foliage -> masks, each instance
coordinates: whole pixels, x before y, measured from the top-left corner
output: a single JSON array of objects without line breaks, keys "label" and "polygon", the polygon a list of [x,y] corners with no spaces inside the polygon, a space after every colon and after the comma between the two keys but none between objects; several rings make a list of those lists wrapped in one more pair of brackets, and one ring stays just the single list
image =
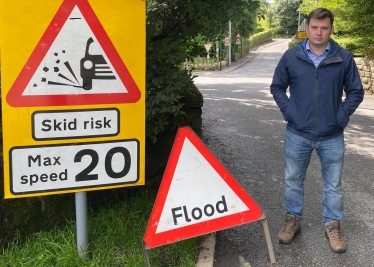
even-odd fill
[{"label": "foliage", "polygon": [[366,50],[361,38],[344,37],[338,36],[333,36],[332,38],[342,47],[348,50],[356,57],[363,57],[365,54]]},{"label": "foliage", "polygon": [[179,67],[186,58],[193,56],[196,52],[194,43],[199,43],[198,36],[204,36],[208,40],[223,39],[227,34],[227,23],[230,19],[233,24],[232,32],[241,32],[242,36],[248,36],[255,27],[256,13],[259,3],[251,0],[233,0],[229,1],[221,0],[148,0],[147,4],[147,39],[146,86],[147,94],[146,98],[147,108],[147,137],[156,142],[158,134],[162,133],[167,127],[171,127],[172,121],[179,121],[180,116],[184,116],[182,97],[193,87],[193,78],[190,71],[183,70]]},{"label": "foliage", "polygon": [[323,0],[318,1],[312,0],[304,0],[300,6],[300,10],[303,14],[307,15],[314,9],[319,7],[323,7],[328,9],[332,11],[334,15],[334,29],[335,33],[339,34],[343,34],[346,30],[344,25],[346,24],[346,23],[341,15],[346,12],[347,7],[345,6],[346,4],[346,0],[327,0],[329,1]]},{"label": "foliage", "polygon": [[[274,4],[272,5],[270,10],[272,21],[273,28],[272,29],[275,35],[279,35],[283,36],[288,35],[293,35],[298,31],[299,13],[298,11],[300,3],[300,0],[275,0]],[[301,22],[306,16],[303,15],[300,19]]]},{"label": "foliage", "polygon": [[[27,242],[22,242],[19,237],[15,237],[14,241],[8,248],[3,250],[0,259],[0,266],[5,267],[21,266],[30,267],[38,266],[77,267],[141,266],[145,266],[145,261],[142,249],[142,242],[144,233],[155,198],[154,193],[149,190],[140,190],[130,198],[116,204],[101,208],[98,212],[91,212],[88,223],[90,235],[89,251],[91,258],[84,260],[79,258],[77,254],[75,222],[71,221],[62,229],[57,228],[53,230],[40,232],[28,238]],[[198,247],[201,237],[187,240],[147,251],[153,267],[171,266],[182,267],[195,265]]]},{"label": "foliage", "polygon": [[337,35],[348,35],[352,37],[357,37],[359,42],[353,45],[365,51],[367,50],[362,47],[374,47],[374,12],[373,14],[374,5],[374,1],[354,0],[320,0],[317,5],[315,0],[304,0],[300,9],[304,14],[308,14],[312,10],[317,7],[324,7],[330,9],[333,13],[335,17],[334,24],[334,30]]},{"label": "foliage", "polygon": [[253,35],[249,38],[250,46],[251,48],[259,45],[269,41],[272,39],[272,33],[271,31],[267,31],[265,32],[261,32]]},{"label": "foliage", "polygon": [[272,18],[271,14],[270,9],[271,4],[269,3],[265,0],[261,0],[260,4],[259,13],[260,14],[262,15],[258,22],[261,26],[262,27],[266,29],[264,30],[269,30],[272,26]]},{"label": "foliage", "polygon": [[288,48],[290,48],[295,47],[298,43],[294,41],[290,41],[288,44]]},{"label": "foliage", "polygon": [[374,47],[374,12],[373,14],[374,6],[374,1],[366,1],[358,0],[360,1],[345,0],[346,4],[343,11],[342,7],[340,15],[345,23],[343,24],[345,31],[351,34],[362,38],[362,43],[367,47]]},{"label": "foliage", "polygon": [[197,57],[206,55],[206,51],[204,45],[204,44],[209,43],[213,44],[215,43],[209,40],[205,37],[200,34],[195,37],[188,40],[184,44],[183,43],[181,48],[184,53],[186,59],[188,60],[192,60]]}]

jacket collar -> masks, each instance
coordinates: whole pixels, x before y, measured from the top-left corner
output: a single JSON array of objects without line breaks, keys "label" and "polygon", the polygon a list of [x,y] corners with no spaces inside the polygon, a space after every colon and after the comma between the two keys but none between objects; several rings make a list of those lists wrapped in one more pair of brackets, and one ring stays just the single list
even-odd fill
[{"label": "jacket collar", "polygon": [[[342,48],[331,38],[329,39],[330,45],[330,49],[328,54],[326,58],[329,58],[337,56],[338,51]],[[308,39],[304,39],[303,41],[296,46],[297,52],[298,55],[302,57],[307,58],[306,45]]]}]

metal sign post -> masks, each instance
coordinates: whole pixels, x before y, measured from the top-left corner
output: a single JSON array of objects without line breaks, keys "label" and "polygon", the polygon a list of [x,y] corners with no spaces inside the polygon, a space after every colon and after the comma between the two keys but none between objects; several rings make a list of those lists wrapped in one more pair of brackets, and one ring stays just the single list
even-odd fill
[{"label": "metal sign post", "polygon": [[78,256],[83,259],[85,259],[89,258],[88,247],[88,223],[87,200],[87,192],[77,192],[79,193],[75,193],[76,215],[76,222],[77,244]]},{"label": "metal sign post", "polygon": [[216,41],[216,52],[217,66],[217,70],[221,70],[220,62],[219,49],[219,43],[220,42]]},{"label": "metal sign post", "polygon": [[230,40],[230,42],[228,46],[228,66],[231,66],[231,20],[229,20],[229,36],[228,36]]}]

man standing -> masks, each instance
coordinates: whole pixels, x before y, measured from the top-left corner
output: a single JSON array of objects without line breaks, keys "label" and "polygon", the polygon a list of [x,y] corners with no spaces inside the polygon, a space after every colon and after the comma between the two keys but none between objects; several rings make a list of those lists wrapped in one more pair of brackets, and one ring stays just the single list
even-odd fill
[{"label": "man standing", "polygon": [[[325,234],[329,240],[330,248],[335,252],[342,253],[346,251],[346,245],[340,231],[340,222],[343,216],[343,199],[341,183],[341,174],[344,156],[344,137],[343,132],[347,125],[351,116],[363,100],[364,93],[357,67],[350,52],[342,48],[330,38],[333,31],[334,16],[328,9],[319,8],[312,11],[307,18],[306,31],[309,37],[293,48],[286,51],[277,65],[270,88],[271,92],[287,123],[287,128],[284,145],[285,169],[285,183],[284,202],[286,210],[286,221],[284,226],[278,234],[278,241],[288,245],[300,231],[300,222],[302,218],[304,194],[304,181],[307,169],[313,150],[316,150],[321,166],[322,179],[324,183],[322,205]],[[342,100],[344,90],[346,99]],[[286,92],[289,86],[289,97]]]}]

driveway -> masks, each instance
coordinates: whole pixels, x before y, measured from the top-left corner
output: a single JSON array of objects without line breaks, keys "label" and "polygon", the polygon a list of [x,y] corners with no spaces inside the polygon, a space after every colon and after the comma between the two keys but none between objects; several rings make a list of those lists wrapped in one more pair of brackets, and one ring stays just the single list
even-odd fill
[{"label": "driveway", "polygon": [[[346,147],[345,164],[343,172],[343,181],[345,216],[342,222],[342,231],[347,243],[347,253],[337,254],[332,252],[324,235],[321,204],[322,196],[322,182],[318,158],[314,152],[307,174],[305,185],[305,195],[304,218],[301,223],[301,234],[289,245],[279,244],[276,239],[277,233],[284,224],[284,212],[283,199],[284,175],[283,142],[286,124],[270,93],[269,88],[276,65],[287,47],[288,40],[278,40],[252,53],[251,59],[237,64],[228,71],[198,73],[195,83],[204,96],[203,117],[203,141],[214,154],[266,213],[277,263],[272,266],[292,267],[297,266],[306,267],[310,266],[353,267],[374,266],[374,187],[373,183],[374,163],[374,96],[366,95],[364,101],[352,117],[349,125],[345,132]],[[217,241],[215,254],[214,267],[270,266],[269,256],[261,223],[255,222],[217,232]]]}]

